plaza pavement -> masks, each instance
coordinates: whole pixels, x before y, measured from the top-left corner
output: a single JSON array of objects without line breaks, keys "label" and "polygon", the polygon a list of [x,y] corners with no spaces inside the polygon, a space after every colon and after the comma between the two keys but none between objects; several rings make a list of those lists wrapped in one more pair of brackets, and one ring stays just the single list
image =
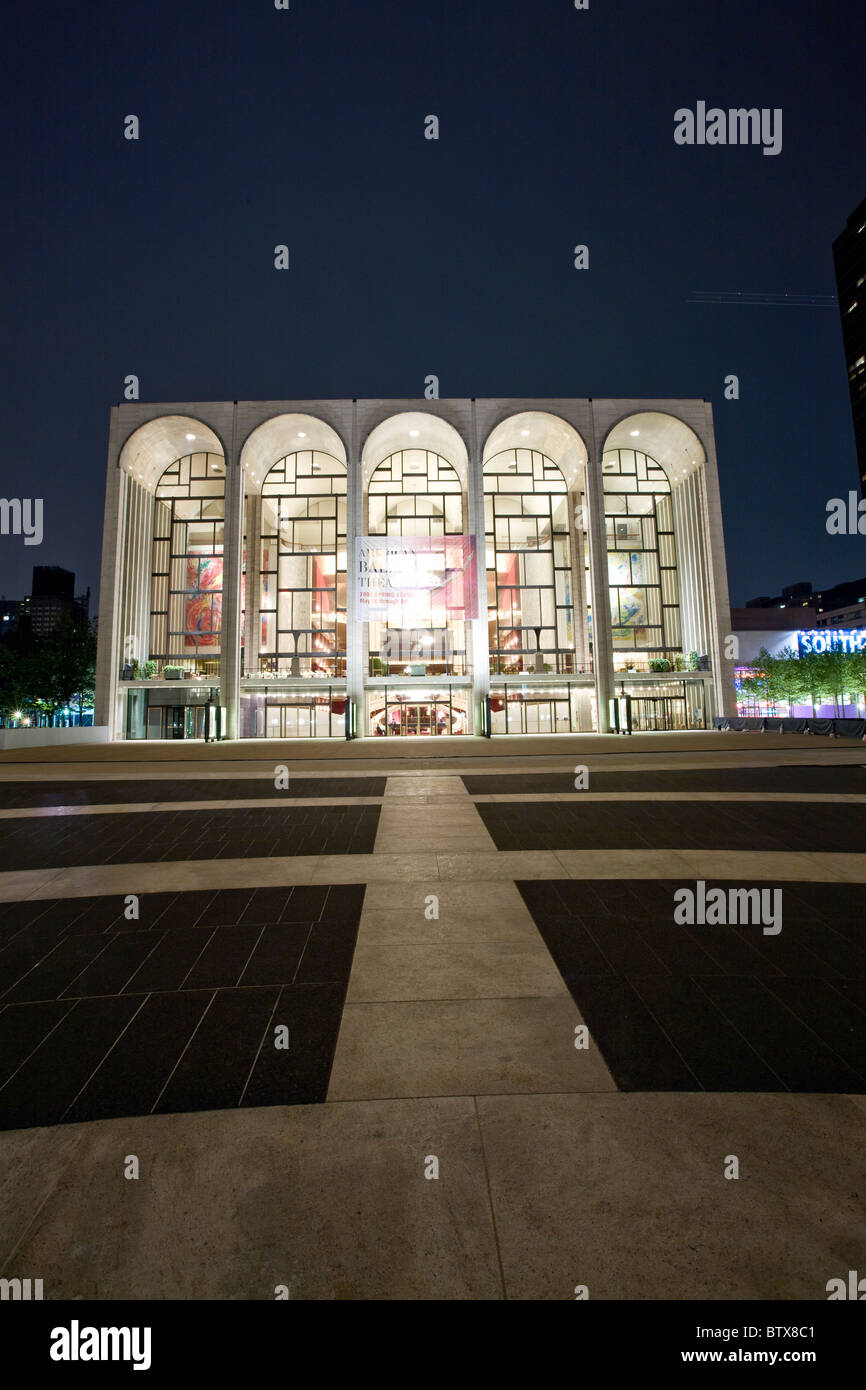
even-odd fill
[{"label": "plaza pavement", "polygon": [[[281,1285],[296,1299],[571,1299],[582,1285],[592,1299],[824,1299],[827,1280],[866,1267],[862,1152],[866,1122],[866,930],[864,922],[866,774],[863,746],[774,735],[657,736],[641,739],[437,740],[435,745],[255,746],[125,746],[0,758],[0,1277],[43,1278],[46,1298],[271,1298]],[[673,926],[672,890],[697,881],[781,887],[786,915],[778,937],[752,927]],[[574,790],[575,766],[589,767],[589,788]],[[289,788],[274,786],[279,765],[289,766]]]}]

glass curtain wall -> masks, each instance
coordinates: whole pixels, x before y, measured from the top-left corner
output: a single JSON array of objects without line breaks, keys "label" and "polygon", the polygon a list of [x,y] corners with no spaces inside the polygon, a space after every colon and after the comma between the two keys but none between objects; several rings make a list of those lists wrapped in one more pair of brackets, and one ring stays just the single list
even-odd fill
[{"label": "glass curtain wall", "polygon": [[287,455],[271,468],[263,483],[261,505],[261,629],[259,670],[262,674],[285,677],[314,676],[345,678],[347,641],[346,604],[346,468],[339,460],[321,451],[307,450]]},{"label": "glass curtain wall", "polygon": [[654,459],[631,448],[605,452],[602,463],[604,491],[612,634],[616,669],[647,670],[651,659],[674,662],[682,655],[676,547],[670,485],[666,474]]},{"label": "glass curtain wall", "polygon": [[567,485],[559,467],[539,451],[517,448],[500,452],[484,466],[487,593],[491,673],[507,675],[524,672],[568,674],[575,671],[575,629]]},{"label": "glass curtain wall", "polygon": [[163,473],[155,491],[154,527],[152,557],[149,655],[161,675],[164,671],[218,676],[221,633],[225,503],[225,466],[221,455],[197,453],[176,459]]},{"label": "glass curtain wall", "polygon": [[[416,448],[397,451],[380,463],[373,473],[368,490],[368,534],[395,537],[438,537],[463,535],[464,509],[461,483],[453,464],[433,450]],[[393,612],[388,622],[369,623],[369,675],[463,675],[468,671],[466,625],[463,608],[452,608],[440,596],[418,594]],[[394,651],[407,660],[393,661]],[[416,651],[410,644],[410,633],[417,645]]]}]

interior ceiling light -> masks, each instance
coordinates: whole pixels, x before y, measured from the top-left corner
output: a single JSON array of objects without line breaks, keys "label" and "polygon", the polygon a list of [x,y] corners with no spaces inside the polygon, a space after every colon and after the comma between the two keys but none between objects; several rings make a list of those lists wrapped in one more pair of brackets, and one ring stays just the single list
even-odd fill
[{"label": "interior ceiling light", "polygon": [[307,438],[306,433],[301,431],[302,432],[298,432],[298,438]]},{"label": "interior ceiling light", "polygon": [[638,437],[641,431],[637,430],[633,430],[631,431],[630,432],[630,436],[633,437]]},{"label": "interior ceiling light", "polygon": [[195,434],[187,433],[185,437],[187,441],[194,441],[196,437]]},{"label": "interior ceiling light", "polygon": [[523,429],[521,430],[521,434],[524,438],[525,437],[529,435],[529,430],[527,429]]},{"label": "interior ceiling light", "polygon": [[419,431],[417,430],[410,430],[409,433],[411,437],[418,437],[419,435]]}]

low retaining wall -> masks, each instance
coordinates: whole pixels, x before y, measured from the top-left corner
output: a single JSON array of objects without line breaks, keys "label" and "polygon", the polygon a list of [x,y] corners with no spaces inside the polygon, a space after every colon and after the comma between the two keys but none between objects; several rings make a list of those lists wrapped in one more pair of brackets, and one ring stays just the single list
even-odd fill
[{"label": "low retaining wall", "polygon": [[866,739],[866,720],[845,718],[826,719],[816,718],[777,718],[752,716],[736,717],[721,716],[714,719],[715,728],[722,731],[746,732],[750,731],[809,734],[824,736]]},{"label": "low retaining wall", "polygon": [[11,750],[22,748],[50,746],[61,746],[65,747],[108,743],[108,726],[5,728],[0,729],[0,749]]}]

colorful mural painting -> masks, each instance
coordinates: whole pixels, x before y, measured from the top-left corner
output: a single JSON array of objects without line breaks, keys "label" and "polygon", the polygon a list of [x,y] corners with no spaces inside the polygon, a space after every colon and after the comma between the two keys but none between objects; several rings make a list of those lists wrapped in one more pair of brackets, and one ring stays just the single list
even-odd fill
[{"label": "colorful mural painting", "polygon": [[187,558],[187,570],[186,595],[184,611],[184,645],[186,650],[192,651],[202,648],[217,648],[220,642],[223,557],[206,554],[198,556],[191,554]]}]

